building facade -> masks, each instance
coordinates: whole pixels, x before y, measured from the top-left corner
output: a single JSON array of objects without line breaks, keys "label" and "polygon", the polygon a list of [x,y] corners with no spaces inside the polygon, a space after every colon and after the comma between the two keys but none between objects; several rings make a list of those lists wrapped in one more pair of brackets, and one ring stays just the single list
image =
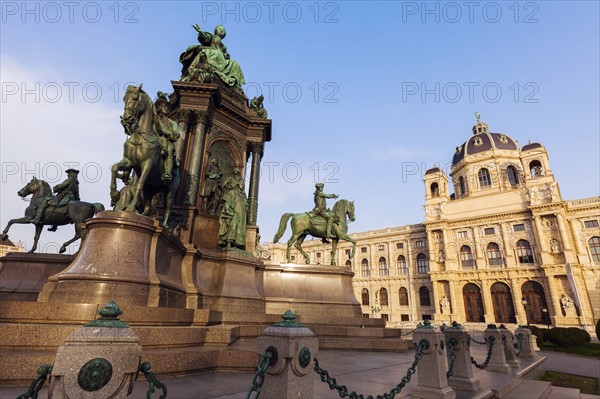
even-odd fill
[{"label": "building facade", "polygon": [[[425,223],[352,234],[357,243],[355,258],[349,260],[350,244],[340,242],[337,263],[352,268],[355,274],[353,284],[356,297],[362,305],[364,317],[383,317],[392,325],[429,318],[446,322],[545,324],[564,326],[593,325],[600,316],[600,196],[571,201],[563,200],[550,166],[548,153],[542,144],[531,143],[521,147],[508,135],[490,132],[487,123],[478,120],[469,139],[455,149],[449,176],[437,167],[429,170],[424,174],[425,202]],[[330,264],[329,247],[316,240],[306,241],[303,247],[310,255],[312,264]],[[273,262],[285,262],[285,247],[278,245],[271,247]],[[298,253],[293,253],[292,262],[304,260]]]}]

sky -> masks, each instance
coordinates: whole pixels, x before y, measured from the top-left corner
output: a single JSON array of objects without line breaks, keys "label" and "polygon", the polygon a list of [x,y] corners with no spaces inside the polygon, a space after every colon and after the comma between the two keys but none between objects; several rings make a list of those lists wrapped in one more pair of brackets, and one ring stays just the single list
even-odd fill
[{"label": "sky", "polygon": [[[505,133],[522,144],[541,142],[548,150],[552,172],[559,183],[563,199],[576,199],[600,195],[600,96],[599,1],[321,1],[262,1],[234,2],[212,1],[112,1],[36,2],[2,1],[0,33],[0,162],[1,166],[0,221],[3,229],[9,219],[21,217],[28,203],[15,194],[35,175],[54,185],[65,179],[64,170],[75,166],[79,171],[81,200],[109,205],[110,166],[121,159],[124,136],[118,117],[123,113],[122,97],[128,84],[141,84],[153,98],[157,91],[173,92],[170,81],[180,79],[179,54],[196,41],[193,23],[210,32],[220,23],[228,29],[224,42],[232,58],[239,62],[246,78],[245,92],[250,98],[262,93],[273,125],[272,141],[265,145],[260,185],[258,223],[264,242],[272,239],[282,213],[309,211],[313,206],[314,183],[325,182],[325,191],[356,202],[356,221],[349,226],[350,233],[423,222],[424,171],[437,165],[448,173],[453,152],[470,137],[477,110],[492,132]],[[55,233],[43,231],[38,252],[54,252],[73,235],[73,226],[63,226]],[[11,240],[32,247],[33,225],[14,225],[9,233]],[[73,243],[67,252],[73,253],[78,247]]]}]

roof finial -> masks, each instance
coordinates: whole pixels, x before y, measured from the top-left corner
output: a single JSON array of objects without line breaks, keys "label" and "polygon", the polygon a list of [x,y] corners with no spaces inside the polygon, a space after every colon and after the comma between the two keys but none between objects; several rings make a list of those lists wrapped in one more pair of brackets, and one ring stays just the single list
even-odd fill
[{"label": "roof finial", "polygon": [[481,116],[479,112],[478,111],[474,111],[474,113],[477,119],[477,122],[480,122],[481,118]]}]

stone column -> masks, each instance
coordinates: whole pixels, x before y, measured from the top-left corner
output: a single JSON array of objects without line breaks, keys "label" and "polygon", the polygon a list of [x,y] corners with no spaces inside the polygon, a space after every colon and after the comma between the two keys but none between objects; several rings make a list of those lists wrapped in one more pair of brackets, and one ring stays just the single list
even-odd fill
[{"label": "stone column", "polygon": [[194,134],[194,138],[189,166],[184,178],[184,199],[183,201],[185,204],[196,205],[199,186],[199,182],[204,151],[204,146],[206,135],[206,128],[208,120],[207,112],[195,111],[196,119],[196,126]]},{"label": "stone column", "polygon": [[522,295],[521,282],[519,279],[513,278],[511,281],[511,288],[512,294],[513,304],[515,311],[516,320],[517,324],[522,325],[527,324],[527,319],[525,311],[521,303]]},{"label": "stone column", "polygon": [[425,346],[422,357],[417,366],[417,374],[418,386],[411,391],[412,398],[431,399],[435,398],[450,399],[454,399],[456,395],[455,391],[448,384],[447,372],[448,367],[444,336],[441,332],[436,331],[430,324],[428,320],[425,320],[424,325],[418,328],[413,334],[413,342],[419,347],[422,341]]},{"label": "stone column", "polygon": [[500,229],[501,227],[501,231],[503,242],[503,246],[502,250],[505,262],[507,267],[515,266],[515,259],[511,250],[510,249],[510,242],[507,230],[509,226],[505,224],[501,224]]},{"label": "stone column", "polygon": [[463,389],[473,391],[479,390],[480,386],[480,382],[478,378],[474,376],[473,369],[471,362],[470,345],[470,337],[468,333],[460,324],[453,322],[451,326],[447,328],[444,332],[447,346],[449,365],[452,369],[452,373],[448,376],[448,382],[451,387],[457,389]]},{"label": "stone column", "polygon": [[543,236],[543,229],[541,224],[541,220],[540,216],[535,215],[534,218],[535,232],[535,236],[539,244],[540,250],[540,251],[544,253],[548,252],[546,242]]},{"label": "stone column", "polygon": [[493,323],[495,320],[495,318],[493,310],[493,306],[491,297],[490,286],[488,280],[482,279],[481,282],[481,290],[482,300],[484,308],[484,318],[486,323]]},{"label": "stone column", "polygon": [[547,305],[551,304],[552,308],[548,307],[548,317],[550,317],[550,312],[552,309],[554,316],[550,318],[554,320],[554,324],[557,325],[557,318],[563,318],[562,314],[560,300],[560,296],[557,291],[556,284],[555,276],[551,275],[546,276],[548,290],[548,294],[550,297],[550,303],[548,303],[548,296],[546,296]]},{"label": "stone column", "polygon": [[490,324],[484,331],[484,336],[486,340],[492,342],[491,356],[486,370],[509,374],[511,370],[511,366],[507,363],[504,350],[501,339],[502,331],[496,328],[495,324]]},{"label": "stone column", "polygon": [[313,372],[313,359],[318,353],[318,341],[313,332],[295,321],[296,316],[289,309],[282,317],[284,321],[267,327],[257,341],[257,348],[259,355],[269,352],[272,356],[264,378],[264,383],[261,390],[261,397],[269,399],[295,398],[304,399],[312,399],[314,395]]},{"label": "stone column", "polygon": [[579,238],[581,236],[579,230],[578,221],[575,219],[569,219],[568,222],[570,226],[571,230],[572,236],[574,239],[575,246],[579,259],[579,263],[583,265],[582,258],[586,256],[586,249],[582,246],[581,241]]},{"label": "stone column", "polygon": [[480,247],[480,239],[479,241],[480,236],[479,234],[480,232],[480,228],[474,226],[473,230],[474,248],[473,247],[475,258],[474,257],[475,262],[474,269],[479,269],[484,263],[482,256],[482,250]]},{"label": "stone column", "polygon": [[179,140],[175,144],[176,153],[176,157],[179,161],[184,159],[185,143],[187,138],[188,132],[188,127],[191,121],[192,114],[192,110],[180,110],[178,117],[179,130],[181,135]]},{"label": "stone column", "polygon": [[499,330],[501,330],[501,343],[504,348],[505,356],[507,363],[512,367],[517,369],[520,365],[520,361],[517,359],[514,348],[514,337],[512,333],[501,323]]},{"label": "stone column", "polygon": [[250,147],[252,154],[252,158],[251,173],[249,187],[247,222],[248,225],[256,225],[257,221],[258,200],[260,169],[260,163],[262,156],[263,148],[262,143],[250,143]]},{"label": "stone column", "polygon": [[556,218],[561,240],[562,249],[564,253],[566,261],[572,263],[577,262],[572,252],[571,242],[570,242],[562,215],[560,213],[556,213]]},{"label": "stone column", "polygon": [[534,338],[529,328],[520,327],[515,330],[514,334],[517,340],[518,345],[520,349],[519,357],[523,359],[531,359],[536,357],[534,342],[535,344]]},{"label": "stone column", "polygon": [[462,295],[462,290],[457,285],[455,281],[449,279],[449,285],[451,308],[451,319],[456,320],[458,315],[466,320],[465,316],[464,301]]},{"label": "stone column", "polygon": [[118,399],[125,398],[131,393],[138,371],[141,355],[141,346],[137,337],[127,324],[117,319],[122,312],[118,305],[111,301],[98,311],[102,317],[87,324],[69,335],[64,344],[59,347],[52,369],[52,378],[49,389],[48,398],[53,399],[86,398],[113,398]]}]

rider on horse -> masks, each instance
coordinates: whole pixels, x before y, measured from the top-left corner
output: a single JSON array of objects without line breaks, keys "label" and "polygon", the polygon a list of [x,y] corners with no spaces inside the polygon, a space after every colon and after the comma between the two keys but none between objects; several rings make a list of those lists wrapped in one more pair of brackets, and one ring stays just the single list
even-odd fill
[{"label": "rider on horse", "polygon": [[[40,202],[37,208],[35,217],[32,221],[33,224],[41,224],[45,211],[49,206],[58,207],[66,206],[71,201],[80,201],[79,192],[79,184],[77,177],[79,171],[74,169],[68,169],[66,172],[68,177],[65,181],[53,187],[53,192],[57,193],[56,195]],[[51,231],[56,231],[56,226],[50,228]]]},{"label": "rider on horse", "polygon": [[331,198],[335,199],[339,197],[338,195],[334,194],[327,194],[323,192],[324,184],[322,183],[315,183],[316,190],[314,194],[314,198],[315,206],[312,212],[315,216],[321,216],[326,219],[327,222],[326,235],[323,239],[324,243],[329,243],[328,239],[334,238],[331,234],[333,219],[331,213],[327,208],[326,199]]},{"label": "rider on horse", "polygon": [[167,95],[159,90],[158,94],[158,98],[154,104],[158,119],[157,124],[159,136],[159,141],[161,148],[161,154],[163,158],[163,170],[162,181],[169,181],[172,179],[174,167],[179,167],[175,158],[175,146],[174,144],[180,137],[179,129],[177,123],[169,118],[168,116],[170,112],[170,104]]}]

